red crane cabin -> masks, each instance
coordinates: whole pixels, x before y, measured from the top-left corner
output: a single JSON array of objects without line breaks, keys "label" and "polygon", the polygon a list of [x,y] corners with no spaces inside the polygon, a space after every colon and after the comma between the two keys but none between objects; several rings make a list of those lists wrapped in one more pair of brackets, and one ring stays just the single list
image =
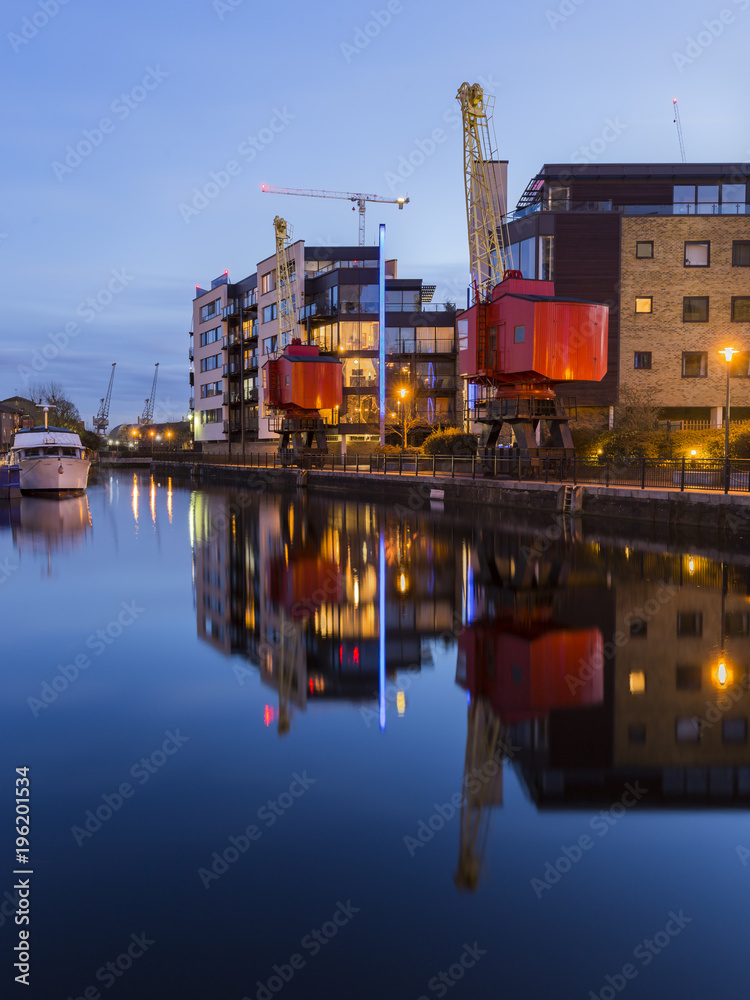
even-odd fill
[{"label": "red crane cabin", "polygon": [[267,362],[264,368],[264,374],[267,378],[267,391],[266,400],[273,409],[285,410],[292,414],[296,412],[334,409],[342,405],[342,365],[338,359],[328,356],[321,356],[318,347],[314,345],[303,345],[298,339],[294,339],[277,359]]},{"label": "red crane cabin", "polygon": [[557,382],[589,380],[598,381],[605,375],[607,366],[608,306],[571,298],[554,296],[554,282],[513,277],[508,277],[494,288],[490,302],[470,307],[464,315],[468,322],[468,341],[460,349],[461,373],[471,381],[506,383],[521,386],[549,388]]}]

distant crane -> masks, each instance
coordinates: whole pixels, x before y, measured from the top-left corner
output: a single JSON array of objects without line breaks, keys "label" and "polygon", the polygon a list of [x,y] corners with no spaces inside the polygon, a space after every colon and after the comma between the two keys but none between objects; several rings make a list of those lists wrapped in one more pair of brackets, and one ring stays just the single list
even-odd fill
[{"label": "distant crane", "polygon": [[153,423],[153,418],[155,398],[159,363],[156,363],[150,398],[145,399],[145,403],[144,410],[139,422],[142,425],[149,425]]},{"label": "distant crane", "polygon": [[110,379],[105,397],[100,400],[100,407],[97,414],[93,419],[94,430],[99,434],[105,434],[108,427],[108,421],[113,384],[115,373],[116,363],[112,363]]},{"label": "distant crane", "polygon": [[276,248],[276,282],[277,304],[277,343],[278,351],[282,352],[291,341],[296,329],[296,317],[294,313],[294,301],[291,287],[289,259],[289,249],[291,245],[292,229],[286,220],[277,215],[274,219],[274,224]]},{"label": "distant crane", "polygon": [[677,99],[676,96],[673,100],[674,120],[677,130],[682,161],[683,163],[687,163],[682,131]]},{"label": "distant crane", "polygon": [[405,204],[409,203],[409,198],[390,198],[370,194],[343,192],[335,192],[320,190],[270,187],[266,185],[261,185],[261,192],[312,197],[331,198],[349,200],[356,203],[356,208],[359,212],[359,246],[365,246],[365,218],[366,202],[374,202],[394,204],[398,204],[400,211]]}]

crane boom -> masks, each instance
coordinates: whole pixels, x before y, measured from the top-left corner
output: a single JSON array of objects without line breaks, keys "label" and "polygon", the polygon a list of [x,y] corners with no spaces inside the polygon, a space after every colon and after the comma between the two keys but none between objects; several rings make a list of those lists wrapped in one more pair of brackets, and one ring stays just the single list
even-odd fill
[{"label": "crane boom", "polygon": [[146,399],[143,413],[140,420],[141,425],[148,425],[153,423],[153,418],[155,398],[159,363],[155,363],[155,370],[150,397]]},{"label": "crane boom", "polygon": [[409,197],[390,198],[383,196],[362,193],[336,192],[314,189],[281,188],[261,185],[262,193],[270,193],[310,197],[333,198],[355,202],[359,212],[359,246],[365,246],[365,212],[367,201],[392,204],[398,204],[400,210],[409,201]]},{"label": "crane boom", "polygon": [[682,161],[683,163],[687,163],[680,118],[677,100],[676,96],[673,100],[674,119],[677,129],[679,143]]},{"label": "crane boom", "polygon": [[481,297],[502,280],[506,269],[506,253],[501,226],[501,209],[498,189],[492,165],[498,161],[491,129],[492,110],[494,99],[486,95],[479,84],[471,85],[464,82],[456,94],[462,110],[464,149],[464,172],[471,278],[476,298]]},{"label": "crane boom", "polygon": [[277,304],[277,348],[280,353],[290,343],[295,331],[296,321],[293,296],[291,288],[288,252],[291,245],[292,230],[286,220],[277,215],[274,219],[274,223],[276,247],[276,282]]},{"label": "crane boom", "polygon": [[114,379],[115,373],[116,363],[112,363],[110,379],[105,397],[100,400],[100,407],[93,421],[95,431],[100,434],[105,434],[108,427],[108,420]]}]

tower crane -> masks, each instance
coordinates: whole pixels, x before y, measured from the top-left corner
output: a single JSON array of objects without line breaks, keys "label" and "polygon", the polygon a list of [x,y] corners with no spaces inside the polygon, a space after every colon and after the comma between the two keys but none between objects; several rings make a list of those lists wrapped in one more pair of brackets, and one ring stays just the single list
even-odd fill
[{"label": "tower crane", "polygon": [[399,210],[403,209],[404,204],[409,203],[410,198],[389,198],[382,196],[361,193],[335,192],[313,189],[280,188],[261,185],[262,192],[279,194],[340,199],[349,200],[357,204],[352,209],[359,209],[359,246],[365,246],[365,218],[366,202],[372,202],[398,204]]},{"label": "tower crane", "polygon": [[491,124],[494,99],[485,93],[480,85],[465,82],[458,88],[457,99],[461,105],[463,128],[465,193],[470,252],[470,270],[475,299],[487,296],[492,288],[502,280],[509,263],[501,226],[502,220],[497,178],[493,166],[497,161],[496,144]]},{"label": "tower crane", "polygon": [[677,127],[678,138],[680,147],[682,162],[687,163],[683,139],[683,137],[679,112],[677,98],[673,98],[674,121]]},{"label": "tower crane", "polygon": [[110,379],[105,397],[100,400],[100,406],[97,414],[93,419],[94,430],[100,434],[105,434],[108,427],[108,421],[111,398],[115,373],[116,363],[112,363]]},{"label": "tower crane", "polygon": [[145,403],[143,413],[139,421],[141,425],[149,425],[153,423],[153,418],[155,398],[159,363],[156,363],[150,398],[145,399]]},{"label": "tower crane", "polygon": [[289,250],[291,245],[292,229],[286,220],[277,215],[274,219],[274,223],[276,250],[276,286],[277,308],[277,342],[278,350],[282,351],[291,341],[295,333],[296,321],[293,296],[290,281]]}]

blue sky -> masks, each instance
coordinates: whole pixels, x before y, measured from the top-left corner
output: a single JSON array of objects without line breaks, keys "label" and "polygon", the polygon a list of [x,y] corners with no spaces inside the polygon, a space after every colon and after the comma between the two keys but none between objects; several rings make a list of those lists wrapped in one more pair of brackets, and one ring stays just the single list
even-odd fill
[{"label": "blue sky", "polygon": [[[347,202],[261,195],[260,184],[399,195],[412,199],[402,212],[389,205],[367,207],[368,242],[373,242],[379,221],[387,224],[388,255],[399,257],[399,274],[438,283],[437,299],[461,298],[468,274],[460,123],[455,95],[462,81],[483,82],[497,97],[495,120],[500,156],[509,160],[509,201],[512,205],[543,162],[568,162],[576,156],[596,162],[679,162],[671,98],[679,98],[687,156],[693,163],[750,161],[746,76],[750,0],[614,3],[610,0],[531,0],[515,6],[472,0],[462,4],[408,0],[260,6],[255,0],[186,0],[182,3],[17,0],[2,10],[0,77],[5,95],[0,259],[6,305],[2,322],[0,398],[27,390],[29,382],[60,381],[89,423],[106,388],[112,361],[118,362],[110,424],[136,419],[149,392],[155,363],[160,362],[156,418],[177,419],[187,411],[187,353],[193,291],[225,270],[237,281],[273,250],[273,215],[282,213],[309,244],[356,244],[358,219]],[[181,208],[210,182],[218,176],[218,191],[196,215]],[[600,150],[608,121],[617,123],[617,137]],[[83,142],[80,163],[65,152]],[[424,158],[408,177],[406,164]]]}]

